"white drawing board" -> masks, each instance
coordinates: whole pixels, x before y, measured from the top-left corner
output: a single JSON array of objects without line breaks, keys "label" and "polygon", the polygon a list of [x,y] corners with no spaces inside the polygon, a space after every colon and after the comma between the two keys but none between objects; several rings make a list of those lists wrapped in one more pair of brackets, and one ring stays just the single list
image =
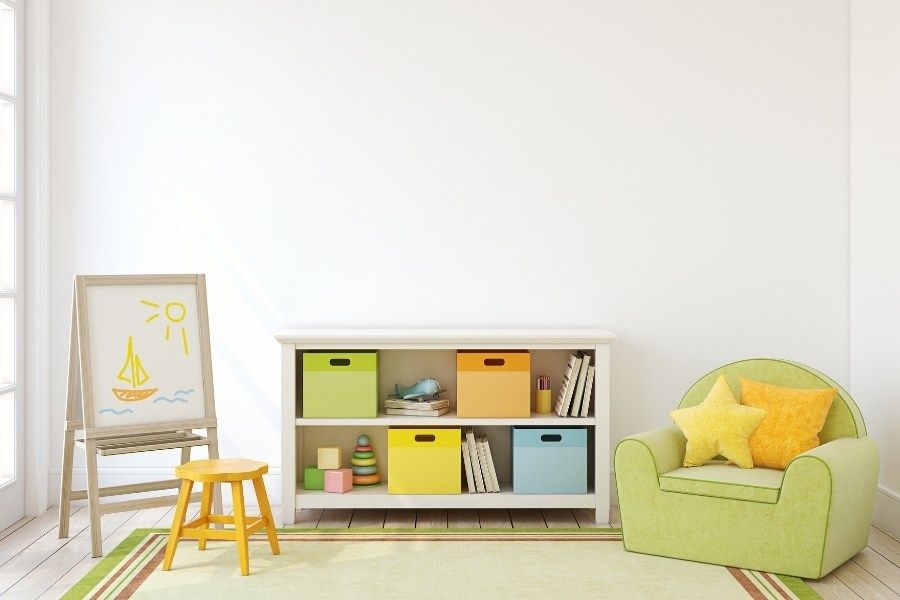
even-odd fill
[{"label": "white drawing board", "polygon": [[187,421],[206,417],[203,368],[205,348],[201,344],[207,326],[201,317],[197,282],[152,284],[139,283],[93,284],[85,285],[82,312],[87,321],[89,365],[82,365],[83,376],[90,378],[91,398],[83,404],[85,413],[91,411],[95,429]]}]

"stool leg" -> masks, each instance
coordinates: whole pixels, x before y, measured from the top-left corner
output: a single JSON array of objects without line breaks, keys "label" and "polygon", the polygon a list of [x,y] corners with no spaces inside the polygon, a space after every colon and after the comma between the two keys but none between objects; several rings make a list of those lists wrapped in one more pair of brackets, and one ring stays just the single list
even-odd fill
[{"label": "stool leg", "polygon": [[249,559],[248,536],[246,525],[246,518],[243,494],[242,482],[232,482],[232,495],[234,510],[235,534],[238,550],[239,561],[242,575],[249,575]]},{"label": "stool leg", "polygon": [[170,570],[178,542],[182,531],[187,510],[193,486],[193,481],[183,479],[170,533],[163,564],[163,570],[166,571]]},{"label": "stool leg", "polygon": [[252,480],[260,509],[261,515],[265,520],[265,527],[273,555],[280,555],[280,549],[271,509],[263,479],[261,477]]},{"label": "stool leg", "polygon": [[[202,517],[210,515],[214,489],[214,483],[210,482],[204,482],[203,487],[199,516]],[[198,549],[202,551],[206,549],[207,542],[207,538],[200,538],[198,541]],[[197,527],[200,529],[209,529],[209,523]]]}]

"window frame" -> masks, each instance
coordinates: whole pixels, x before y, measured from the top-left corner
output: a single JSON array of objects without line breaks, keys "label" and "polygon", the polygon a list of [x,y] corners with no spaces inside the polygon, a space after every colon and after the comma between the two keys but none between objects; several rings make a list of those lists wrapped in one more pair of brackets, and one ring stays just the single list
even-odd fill
[{"label": "window frame", "polygon": [[[12,204],[13,210],[14,246],[14,283],[12,289],[0,289],[0,299],[12,298],[14,315],[13,327],[14,347],[12,383],[0,383],[0,397],[12,392],[13,398],[13,421],[12,428],[14,437],[11,476],[0,475],[0,492],[17,485],[24,486],[25,410],[23,383],[25,372],[25,311],[23,293],[25,285],[25,245],[24,241],[25,217],[25,208],[23,200],[24,180],[24,129],[25,125],[23,96],[24,86],[24,8],[22,0],[0,0],[0,5],[13,11],[14,24],[13,63],[14,72],[12,93],[0,89],[0,101],[10,103],[13,111],[13,145],[14,167],[12,171],[12,184],[10,192],[0,192],[0,202]],[[0,457],[0,462],[6,461],[8,457]]]}]

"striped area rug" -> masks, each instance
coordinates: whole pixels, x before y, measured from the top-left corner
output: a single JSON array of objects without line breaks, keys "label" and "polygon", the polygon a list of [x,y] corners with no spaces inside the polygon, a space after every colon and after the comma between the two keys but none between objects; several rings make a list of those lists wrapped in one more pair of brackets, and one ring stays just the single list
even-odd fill
[{"label": "striped area rug", "polygon": [[160,571],[168,533],[163,530],[136,530],[66,594],[65,598],[117,599],[134,598],[165,598],[197,600],[203,598],[341,598],[362,599],[447,598],[539,598],[547,600],[582,598],[681,598],[702,599],[807,600],[820,597],[799,578],[625,552],[619,530],[596,529],[564,530],[280,530],[281,555],[272,556],[264,536],[254,536],[251,542],[251,576],[240,576],[234,543],[210,541],[207,550],[200,552],[195,541],[180,542],[171,572]]}]

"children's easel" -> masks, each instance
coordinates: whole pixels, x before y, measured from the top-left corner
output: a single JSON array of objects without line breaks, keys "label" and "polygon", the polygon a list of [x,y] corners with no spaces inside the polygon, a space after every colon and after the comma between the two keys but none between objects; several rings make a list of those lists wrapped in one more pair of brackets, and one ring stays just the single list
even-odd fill
[{"label": "children's easel", "polygon": [[[181,482],[177,479],[104,487],[98,487],[98,457],[158,450],[181,449],[181,463],[189,461],[192,447],[207,446],[209,458],[219,458],[208,328],[205,276],[201,275],[157,275],[75,276],[59,513],[59,538],[68,537],[71,500],[88,500],[93,558],[103,555],[100,515],[176,504],[177,494],[101,503],[101,497],[177,489]],[[72,490],[74,447],[84,448],[86,459],[87,489]],[[214,499],[215,512],[221,513],[221,494],[218,490]],[[191,497],[192,502],[201,500],[199,492]],[[203,436],[193,430],[206,430]]]}]

